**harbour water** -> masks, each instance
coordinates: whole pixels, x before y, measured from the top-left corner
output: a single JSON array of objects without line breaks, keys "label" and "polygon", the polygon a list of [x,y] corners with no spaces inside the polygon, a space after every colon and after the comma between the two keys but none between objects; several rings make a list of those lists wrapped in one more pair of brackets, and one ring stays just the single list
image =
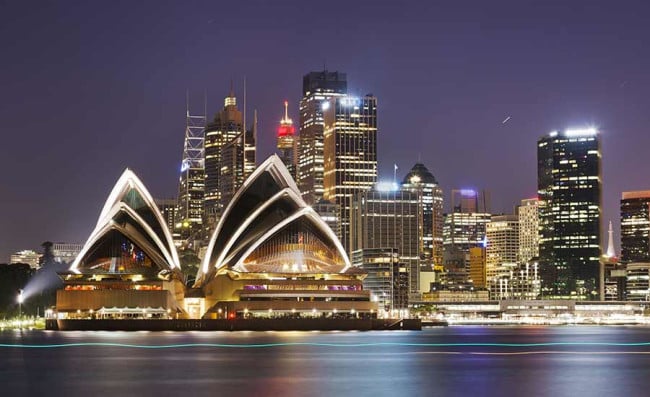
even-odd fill
[{"label": "harbour water", "polygon": [[639,326],[623,327],[589,326],[533,327],[452,326],[413,331],[315,332],[197,332],[0,331],[0,379],[3,395],[94,396],[152,395],[285,396],[643,396],[647,396],[650,385],[650,328]]}]

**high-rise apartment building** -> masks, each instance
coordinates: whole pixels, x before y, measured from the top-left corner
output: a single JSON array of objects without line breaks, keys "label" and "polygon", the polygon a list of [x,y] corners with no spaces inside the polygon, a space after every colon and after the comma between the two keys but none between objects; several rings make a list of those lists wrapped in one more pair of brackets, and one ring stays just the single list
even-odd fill
[{"label": "high-rise apartment building", "polygon": [[[212,122],[208,123],[205,129],[205,195],[204,199],[205,217],[209,224],[214,224],[218,219],[222,206],[220,184],[222,152],[225,146],[243,133],[244,129],[242,112],[238,109],[236,98],[231,87],[230,94],[225,98],[223,109],[217,112]],[[241,139],[241,148],[234,148],[235,152],[241,151],[241,158],[243,162],[243,139]],[[231,147],[229,154],[233,155]],[[238,157],[236,153],[234,157]]]},{"label": "high-rise apartment building", "polygon": [[277,133],[277,147],[280,158],[287,168],[294,179],[297,177],[297,146],[298,140],[295,134],[295,127],[293,126],[293,122],[288,115],[288,101],[284,101],[284,116],[281,120]]},{"label": "high-rise apartment building", "polygon": [[538,198],[523,199],[517,211],[519,223],[519,262],[524,263],[529,261],[533,258],[537,258],[539,255],[539,223]]},{"label": "high-rise apartment building", "polygon": [[621,220],[621,261],[625,263],[636,262],[650,262],[650,190],[642,191],[623,192],[620,204]]},{"label": "high-rise apartment building", "polygon": [[443,265],[443,192],[438,182],[431,172],[421,163],[416,163],[403,179],[402,189],[416,193],[420,203],[420,244],[422,265]]},{"label": "high-rise apartment building", "polygon": [[596,130],[590,129],[573,129],[552,132],[538,140],[538,184],[540,236],[540,275],[542,279],[542,296],[547,298],[598,299],[601,246],[601,162],[600,139]]},{"label": "high-rise apartment building", "polygon": [[340,213],[341,236],[343,245],[347,251],[351,253],[350,234],[350,210],[354,196],[372,188],[377,181],[377,99],[373,96],[367,95],[361,98],[348,96],[342,97],[334,97],[324,103],[324,194],[324,198],[338,205]]},{"label": "high-rise apartment building", "polygon": [[351,251],[370,249],[395,249],[399,255],[400,261],[408,268],[410,293],[418,293],[419,287],[420,255],[418,234],[419,228],[419,209],[418,196],[413,193],[401,190],[382,191],[372,190],[358,193],[355,197],[352,211],[351,226]]},{"label": "high-rise apartment building", "polygon": [[517,215],[494,215],[486,226],[486,240],[487,244],[486,251],[486,270],[488,282],[495,278],[507,274],[517,267],[519,254],[519,234],[520,230],[519,225],[519,220]]},{"label": "high-rise apartment building", "polygon": [[303,196],[309,205],[322,199],[324,190],[323,183],[324,161],[324,130],[323,107],[330,106],[325,104],[333,97],[340,97],[347,94],[347,87],[346,74],[339,72],[329,72],[325,70],[321,72],[310,72],[303,77],[303,83],[302,98],[300,102],[300,128],[298,144],[297,173],[297,182]]}]

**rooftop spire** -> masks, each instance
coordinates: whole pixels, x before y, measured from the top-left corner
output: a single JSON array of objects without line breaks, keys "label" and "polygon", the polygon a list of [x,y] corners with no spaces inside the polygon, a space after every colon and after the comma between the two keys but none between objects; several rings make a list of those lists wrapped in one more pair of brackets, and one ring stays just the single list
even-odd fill
[{"label": "rooftop spire", "polygon": [[607,257],[612,258],[616,256],[615,251],[613,237],[613,232],[612,223],[610,220],[609,224],[608,235],[608,246],[606,254]]}]

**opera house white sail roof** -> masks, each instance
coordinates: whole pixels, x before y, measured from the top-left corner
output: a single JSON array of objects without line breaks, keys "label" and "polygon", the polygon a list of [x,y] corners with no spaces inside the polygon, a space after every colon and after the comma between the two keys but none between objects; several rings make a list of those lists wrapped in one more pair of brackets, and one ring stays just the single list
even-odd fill
[{"label": "opera house white sail roof", "polygon": [[226,269],[242,272],[267,273],[342,273],[350,267],[349,259],[336,235],[314,210],[306,204],[289,172],[278,156],[272,155],[257,168],[244,183],[225,209],[209,242],[208,248],[197,278],[197,284],[207,282],[217,270]]},{"label": "opera house white sail roof", "polygon": [[152,197],[137,176],[127,168],[118,180],[105,203],[95,227],[70,269],[74,273],[140,273],[145,272],[154,274],[163,271],[180,270],[180,264],[170,231]]}]

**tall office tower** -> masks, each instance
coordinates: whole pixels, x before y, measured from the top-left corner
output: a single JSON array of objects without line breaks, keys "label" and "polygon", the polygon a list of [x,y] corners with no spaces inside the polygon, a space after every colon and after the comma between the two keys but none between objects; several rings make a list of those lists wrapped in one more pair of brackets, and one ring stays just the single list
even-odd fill
[{"label": "tall office tower", "polygon": [[640,262],[650,262],[650,190],[642,191],[623,192],[620,204],[621,218],[621,260],[623,263]]},{"label": "tall office tower", "polygon": [[338,205],[340,213],[341,237],[344,248],[350,253],[350,210],[353,198],[356,194],[371,189],[377,181],[377,99],[373,96],[367,95],[361,98],[347,96],[331,98],[328,102],[323,114],[325,126],[324,135],[324,198]]},{"label": "tall office tower", "polygon": [[284,116],[281,120],[277,133],[277,147],[280,158],[287,168],[294,179],[295,180],[297,176],[297,138],[295,135],[295,127],[293,126],[293,122],[288,116],[288,101],[284,101]]},{"label": "tall office tower", "polygon": [[570,129],[560,132],[556,131],[538,140],[538,184],[540,236],[540,275],[542,279],[542,297],[598,300],[601,246],[601,165],[600,140],[596,129]]},{"label": "tall office tower", "polygon": [[255,169],[257,118],[257,113],[255,112],[254,124],[252,128],[247,130],[245,134],[241,133],[227,143],[222,147],[219,165],[219,173],[218,190],[220,195],[219,206],[221,209],[226,208],[229,203],[246,179]]},{"label": "tall office tower", "polygon": [[164,218],[166,225],[170,232],[174,231],[175,224],[177,208],[177,200],[172,198],[173,199],[154,199],[154,201]]},{"label": "tall office tower", "polygon": [[519,263],[525,263],[539,256],[539,222],[538,199],[536,198],[521,200],[521,204],[518,208],[519,232]]},{"label": "tall office tower", "polygon": [[218,189],[220,197],[219,200],[219,208],[225,208],[228,204],[245,179],[244,170],[244,149],[243,134],[240,134],[224,145],[221,149],[219,168],[219,174]]},{"label": "tall office tower", "polygon": [[451,192],[451,204],[452,212],[461,213],[490,213],[490,193],[486,190],[481,190],[479,191],[471,189],[453,189]]},{"label": "tall office tower", "polygon": [[317,202],[323,197],[323,182],[324,160],[323,154],[324,134],[323,108],[332,97],[339,97],[347,94],[347,87],[346,74],[339,72],[329,72],[325,70],[321,72],[310,72],[303,77],[303,83],[302,98],[300,102],[300,129],[298,145],[297,176],[297,182],[304,199],[310,204]]},{"label": "tall office tower", "polygon": [[176,223],[175,228],[184,240],[200,229],[203,223],[203,210],[205,175],[205,157],[204,145],[206,116],[189,115],[189,104],[186,113],[186,124],[183,156],[180,170],[178,204]]},{"label": "tall office tower", "polygon": [[[216,114],[213,121],[207,124],[205,131],[205,196],[204,200],[205,216],[208,224],[212,225],[216,223],[220,214],[222,206],[220,186],[221,166],[221,156],[223,148],[237,137],[241,135],[244,129],[242,112],[238,109],[235,95],[231,86],[230,94],[225,98],[223,109]],[[243,138],[240,142],[242,146],[241,151],[242,152],[241,159],[243,159]]]},{"label": "tall office tower", "polygon": [[437,181],[431,172],[422,163],[416,163],[404,178],[402,184],[402,189],[416,193],[419,198],[421,208],[420,213],[421,220],[420,241],[422,265],[442,265],[443,261],[443,192]]},{"label": "tall office tower", "polygon": [[492,280],[503,275],[507,275],[517,267],[519,254],[519,233],[520,231],[518,215],[494,215],[486,226],[487,245],[486,250],[486,271],[488,284]]},{"label": "tall office tower", "polygon": [[454,283],[462,283],[467,278],[469,270],[469,250],[473,247],[479,247],[485,244],[486,232],[486,226],[490,221],[492,216],[489,212],[488,193],[467,189],[458,190],[454,189],[451,195],[451,202],[452,212],[445,215],[443,226],[443,263],[448,273],[448,279]]},{"label": "tall office tower", "polygon": [[249,176],[255,171],[256,167],[256,154],[257,132],[258,127],[257,110],[254,111],[253,125],[247,129],[244,139],[244,175],[246,179]]},{"label": "tall office tower", "polygon": [[396,249],[399,255],[400,262],[407,266],[409,274],[409,289],[411,293],[417,293],[419,289],[420,257],[419,241],[418,237],[419,229],[419,203],[417,194],[402,190],[380,191],[374,189],[369,191],[361,191],[355,196],[351,213],[351,251],[380,248],[389,248]]}]

